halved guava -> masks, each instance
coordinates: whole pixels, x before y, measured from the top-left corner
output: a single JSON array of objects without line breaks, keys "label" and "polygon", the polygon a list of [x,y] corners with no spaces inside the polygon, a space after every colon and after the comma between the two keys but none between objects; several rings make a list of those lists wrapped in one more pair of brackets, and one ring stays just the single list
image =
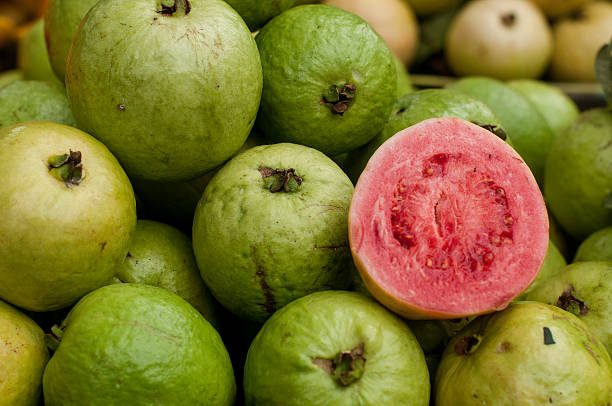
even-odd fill
[{"label": "halved guava", "polygon": [[437,118],[427,120],[402,131],[387,140],[373,155],[357,183],[349,212],[349,239],[354,260],[369,291],[386,306],[405,317],[418,319],[455,318],[486,313],[504,308],[535,279],[546,255],[548,243],[548,219],[543,199],[532,173],[517,153],[497,136],[479,126],[457,118]]}]

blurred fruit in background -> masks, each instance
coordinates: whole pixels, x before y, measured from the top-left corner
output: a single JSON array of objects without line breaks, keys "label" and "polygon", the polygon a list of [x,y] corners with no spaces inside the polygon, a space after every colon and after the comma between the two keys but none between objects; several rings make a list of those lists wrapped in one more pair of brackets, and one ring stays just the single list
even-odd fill
[{"label": "blurred fruit in background", "polygon": [[591,1],[592,0],[530,0],[539,6],[549,17],[554,18],[571,12]]},{"label": "blurred fruit in background", "polygon": [[63,85],[63,82],[58,79],[52,69],[48,54],[44,36],[44,21],[40,18],[23,36],[18,42],[17,57],[17,63],[19,68],[23,73],[25,78],[31,80],[51,81]]},{"label": "blurred fruit in background", "polygon": [[446,11],[458,5],[462,0],[405,0],[410,4],[416,13],[420,16],[424,16],[429,15],[440,12]]},{"label": "blurred fruit in background", "polygon": [[32,22],[41,17],[46,6],[48,0],[0,0],[0,72],[15,67],[16,53],[16,42],[20,38],[28,31]]}]

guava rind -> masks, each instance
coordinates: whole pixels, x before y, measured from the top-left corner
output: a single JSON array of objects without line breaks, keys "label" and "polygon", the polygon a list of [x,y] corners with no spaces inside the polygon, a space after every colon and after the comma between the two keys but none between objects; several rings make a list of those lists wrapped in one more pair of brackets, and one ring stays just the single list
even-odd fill
[{"label": "guava rind", "polygon": [[252,32],[263,26],[270,20],[284,11],[292,7],[296,2],[296,0],[227,0],[228,4],[236,10],[244,20]]},{"label": "guava rind", "polygon": [[[428,371],[423,353],[412,333],[402,320],[385,309],[374,301],[358,293],[338,291],[327,291],[314,293],[294,301],[277,312],[266,322],[251,345],[247,357],[244,378],[246,405],[286,405],[288,396],[294,405],[324,406],[331,405],[346,406],[358,404],[365,406],[406,404],[428,406],[430,388]],[[314,358],[333,358],[338,352],[349,351],[361,343],[364,347],[365,367],[361,378],[347,387],[342,387],[333,377],[313,363]]]},{"label": "guava rind", "polygon": [[547,283],[547,280],[567,266],[567,263],[564,257],[551,240],[549,243],[548,250],[546,256],[536,279],[522,294],[515,299],[515,301],[528,300],[526,299],[530,292],[536,289],[541,285]]},{"label": "guava rind", "polygon": [[581,243],[576,252],[573,262],[586,261],[612,261],[612,226],[610,226],[597,231],[592,234]]},{"label": "guava rind", "polygon": [[58,79],[51,67],[44,37],[44,21],[39,19],[30,29],[18,42],[18,66],[24,74],[24,78],[30,80],[38,80],[54,82],[63,86],[63,82]]},{"label": "guava rind", "polygon": [[72,126],[76,125],[73,115],[70,108],[64,87],[56,83],[42,81],[18,80],[0,88],[0,128],[7,127],[15,124],[32,121],[49,121]]},{"label": "guava rind", "polygon": [[[541,404],[570,405],[602,405],[608,403],[612,394],[612,362],[603,345],[594,336],[583,322],[570,313],[556,307],[534,302],[519,302],[512,304],[504,311],[477,318],[451,340],[444,352],[437,371],[435,395],[437,406],[494,404],[501,406],[516,406]],[[466,355],[459,355],[456,350],[458,341],[477,334],[481,341]],[[550,334],[547,340],[546,328]]]},{"label": "guava rind", "polygon": [[[317,149],[330,156],[349,151],[363,145],[373,138],[383,128],[397,91],[397,75],[390,50],[379,35],[360,17],[329,5],[305,5],[288,10],[266,25],[256,37],[261,57],[264,79],[264,86],[257,124],[267,138],[275,142],[291,142],[306,145]],[[350,102],[347,110],[341,115],[332,112],[332,104],[325,102],[325,96],[333,85],[341,89],[346,85],[355,86],[354,97]],[[288,50],[301,50],[292,53]]]},{"label": "guava rind", "polygon": [[555,218],[551,211],[548,209],[549,221],[549,233],[550,241],[553,242],[563,256],[566,260],[571,259],[570,249],[567,235]]},{"label": "guava rind", "polygon": [[[248,320],[262,322],[276,310],[292,300],[315,291],[347,288],[350,282],[350,273],[347,265],[350,259],[347,237],[347,214],[354,185],[334,162],[320,152],[308,147],[287,143],[254,147],[232,158],[210,181],[196,209],[192,234],[195,256],[203,279],[217,300],[232,312]],[[297,191],[272,193],[263,178],[259,168],[292,169],[304,180]]]},{"label": "guava rind", "polygon": [[131,177],[159,181],[183,181],[198,177],[221,164],[239,150],[247,138],[257,115],[262,85],[262,71],[256,44],[242,19],[227,3],[219,0],[190,0],[190,13],[183,16],[178,13],[168,16],[161,14],[161,3],[155,8],[150,0],[102,0],[94,6],[86,16],[75,38],[67,64],[66,84],[70,103],[79,126],[102,141],[117,157]]},{"label": "guava rind", "polygon": [[612,193],[612,113],[609,109],[601,108],[583,112],[577,121],[556,138],[552,145],[546,164],[544,184],[544,192],[549,208],[563,228],[576,239],[581,240],[597,230],[612,225],[612,209],[606,208],[605,201]]},{"label": "guava rind", "polygon": [[0,366],[0,406],[35,406],[39,404],[42,393],[42,377],[44,369],[49,357],[42,330],[29,318],[8,304],[0,301]]},{"label": "guava rind", "polygon": [[[28,310],[47,311],[68,306],[90,291],[104,285],[113,275],[117,266],[124,260],[136,225],[136,212],[134,194],[129,180],[116,160],[104,145],[92,137],[74,128],[59,124],[46,122],[31,122],[5,128],[0,131],[0,173],[20,175],[6,177],[0,185],[0,233],[4,235],[0,250],[0,297],[11,303]],[[81,152],[85,176],[80,184],[70,187],[50,174],[47,161],[51,156],[68,153],[69,150]]]},{"label": "guava rind", "polygon": [[529,0],[536,4],[550,17],[558,17],[572,11],[593,0],[566,0],[562,1],[556,0]]},{"label": "guava rind", "polygon": [[185,405],[230,406],[234,403],[236,388],[229,356],[218,333],[192,306],[175,294],[164,289],[140,284],[121,284],[106,286],[88,294],[77,303],[60,327],[63,331],[60,345],[46,367],[43,379],[44,398],[47,406],[89,405],[93,406],[113,404],[140,405]]},{"label": "guava rind", "polygon": [[4,71],[0,73],[0,88],[2,88],[9,84],[19,80],[25,79],[22,71],[16,69],[14,70],[10,70]]}]

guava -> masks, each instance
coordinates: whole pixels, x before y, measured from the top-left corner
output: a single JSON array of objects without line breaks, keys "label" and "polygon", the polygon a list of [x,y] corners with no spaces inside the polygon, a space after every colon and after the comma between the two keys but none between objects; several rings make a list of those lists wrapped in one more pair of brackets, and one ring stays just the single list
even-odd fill
[{"label": "guava", "polygon": [[494,113],[500,118],[502,124],[508,133],[516,150],[529,166],[537,180],[541,185],[544,174],[544,168],[552,140],[557,138],[547,123],[546,118],[535,109],[526,97],[517,91],[500,81],[491,78],[479,77],[467,77],[450,84],[447,88],[473,96],[489,106]]},{"label": "guava", "polygon": [[72,109],[79,127],[101,140],[117,157],[131,177],[165,182],[191,180],[221,164],[238,151],[247,138],[257,115],[262,85],[261,65],[255,41],[242,19],[228,4],[219,0],[103,0],[93,7],[84,19],[73,43],[67,65],[66,84]]},{"label": "guava", "polygon": [[355,263],[370,293],[383,304],[400,315],[413,319],[453,319],[487,313],[504,308],[534,281],[544,260],[548,245],[548,221],[545,204],[533,175],[517,153],[497,136],[477,125],[458,118],[446,117],[425,120],[398,133],[382,144],[370,159],[356,186],[349,212],[349,241]]},{"label": "guava", "polygon": [[609,104],[612,104],[612,41],[611,43],[601,47],[597,55],[595,66],[596,74],[597,78],[601,85],[605,96]]},{"label": "guava", "polygon": [[332,6],[316,4],[300,6],[286,11],[265,26],[256,37],[262,61],[264,84],[257,126],[266,137],[274,142],[291,142],[313,147],[331,156],[352,150],[368,142],[383,128],[397,93],[397,78],[391,51],[371,26],[358,16]]},{"label": "guava", "polygon": [[[299,2],[295,0],[227,0],[228,4],[236,10],[244,20],[251,31],[255,31],[265,25],[270,20],[284,11],[292,7]],[[313,3],[316,1],[311,1],[308,3]]]},{"label": "guava", "polygon": [[52,69],[59,80],[63,83],[66,72],[66,64],[71,45],[79,27],[80,22],[87,13],[99,0],[48,0],[44,18],[44,34],[48,55]]},{"label": "guava", "polygon": [[136,224],[136,212],[134,194],[128,178],[117,161],[104,145],[84,132],[68,126],[47,122],[31,122],[0,129],[0,173],[19,175],[6,177],[0,185],[0,233],[3,237],[0,246],[0,298],[25,309],[37,311],[47,311],[69,306],[85,294],[105,284],[114,274],[118,265],[124,261]]},{"label": "guava", "polygon": [[556,307],[534,302],[512,303],[506,310],[477,318],[451,340],[444,352],[436,374],[435,396],[437,406],[458,405],[466,406],[475,405],[525,406],[550,404],[567,406],[572,405],[607,405],[612,397],[612,363],[606,349],[583,322],[572,314]]},{"label": "guava", "polygon": [[58,79],[51,67],[44,36],[44,21],[41,19],[33,25],[25,35],[18,41],[18,67],[23,71],[25,79],[47,81],[54,82],[63,86],[63,82]]},{"label": "guava", "polygon": [[120,284],[106,286],[90,293],[79,301],[59,327],[52,330],[59,345],[44,371],[43,382],[45,406],[92,405],[178,405],[233,406],[236,389],[232,366],[226,349],[218,333],[202,315],[184,300],[172,292],[152,286],[137,284]]},{"label": "guava", "polygon": [[293,405],[325,406],[330,405],[345,406],[404,405],[425,406],[429,404],[430,383],[424,354],[414,336],[404,322],[371,299],[357,293],[340,291],[327,291],[312,294],[294,301],[273,315],[264,325],[250,347],[245,365],[244,382],[246,406],[264,405],[268,406]]},{"label": "guava", "polygon": [[6,127],[16,124],[31,121],[49,121],[72,126],[76,125],[73,115],[70,108],[64,87],[60,84],[44,81],[22,80],[18,80],[0,88],[0,128]]},{"label": "guava", "polygon": [[591,0],[530,0],[539,6],[548,16],[553,18],[558,17],[576,10],[587,3],[591,2]]},{"label": "guava", "polygon": [[20,70],[14,69],[16,70],[11,70],[0,72],[0,88],[1,88],[9,84],[14,82],[15,81],[24,79],[23,72]]},{"label": "guava", "polygon": [[402,96],[397,100],[384,128],[374,139],[364,146],[349,153],[347,172],[350,178],[355,182],[376,150],[388,139],[400,131],[429,118],[444,117],[455,117],[487,126],[492,129],[496,129],[500,134],[504,133],[500,121],[488,106],[473,97],[449,90],[439,89],[426,89]]},{"label": "guava", "polygon": [[473,319],[473,317],[466,317],[466,318],[443,320],[406,320],[408,325],[426,354],[433,354],[442,351],[450,339]]},{"label": "guava", "polygon": [[547,254],[541,267],[538,276],[530,286],[519,296],[514,300],[516,301],[527,300],[525,299],[531,291],[538,289],[538,287],[547,283],[548,279],[566,267],[567,263],[564,257],[551,240],[549,243]]},{"label": "guava", "polygon": [[553,242],[563,256],[563,257],[567,259],[571,259],[572,255],[570,252],[570,244],[568,241],[568,237],[565,232],[559,224],[552,214],[550,210],[548,210],[549,220],[549,237],[551,242]]},{"label": "guava", "polygon": [[600,108],[583,112],[576,122],[555,139],[551,147],[546,165],[544,185],[544,192],[549,208],[563,228],[571,235],[580,241],[599,229],[612,225],[612,114],[610,109]]},{"label": "guava", "polygon": [[192,234],[195,256],[203,279],[217,300],[230,311],[247,320],[261,322],[290,301],[315,291],[348,288],[351,277],[348,265],[351,259],[348,245],[347,214],[354,186],[341,169],[329,158],[320,152],[311,148],[294,144],[283,143],[254,147],[234,157],[211,179],[196,209]]},{"label": "guava", "polygon": [[573,262],[586,261],[612,261],[612,226],[609,226],[597,231],[592,234],[583,241],[578,248],[574,258]]},{"label": "guava", "polygon": [[29,318],[8,304],[0,301],[0,366],[0,406],[37,406],[40,402],[42,391],[42,375],[49,356],[44,337],[43,331]]},{"label": "guava", "polygon": [[410,93],[414,91],[411,78],[405,65],[401,61],[397,56],[393,56],[393,62],[394,60],[397,76],[397,97],[400,97],[406,94]]},{"label": "guava", "polygon": [[554,46],[551,30],[543,13],[528,0],[476,0],[469,3],[458,12],[448,30],[445,45],[446,59],[452,70],[459,76],[482,75],[504,80],[522,78],[536,78],[542,76],[550,61]]},{"label": "guava", "polygon": [[331,5],[355,14],[363,18],[383,39],[395,56],[399,58],[402,64],[409,66],[414,58],[417,48],[419,39],[419,26],[415,15],[411,8],[405,0],[380,0],[376,1],[366,0],[327,0],[323,3]]},{"label": "guava", "polygon": [[434,56],[441,55],[443,50],[447,32],[459,8],[457,5],[448,10],[423,18],[419,20],[420,41],[415,58],[415,63],[417,66],[422,64]]},{"label": "guava", "polygon": [[460,4],[461,0],[406,0],[414,10],[419,16],[424,16],[438,13],[446,11]]},{"label": "guava", "polygon": [[612,4],[606,1],[597,1],[587,4],[569,17],[557,21],[553,27],[555,47],[551,62],[551,74],[552,78],[559,81],[582,82],[596,82],[597,80],[594,64],[597,54],[601,47],[609,42],[612,35]]},{"label": "guava", "polygon": [[612,352],[612,323],[609,316],[612,311],[612,261],[585,261],[570,264],[561,271],[545,280],[541,285],[534,289],[526,296],[526,300],[536,301],[554,305],[570,312],[582,319],[589,329],[605,346],[608,352]]}]

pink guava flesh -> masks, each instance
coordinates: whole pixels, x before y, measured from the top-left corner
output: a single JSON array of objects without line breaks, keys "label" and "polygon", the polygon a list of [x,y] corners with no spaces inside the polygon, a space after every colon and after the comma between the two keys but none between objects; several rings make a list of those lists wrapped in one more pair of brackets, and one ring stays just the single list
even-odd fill
[{"label": "pink guava flesh", "polygon": [[356,186],[349,214],[350,245],[355,262],[370,292],[380,301],[396,312],[411,318],[452,318],[485,313],[504,308],[536,278],[546,254],[548,243],[548,219],[543,199],[534,177],[520,156],[508,145],[492,133],[478,126],[457,118],[438,118],[425,121],[399,132],[382,145],[370,159]]}]

